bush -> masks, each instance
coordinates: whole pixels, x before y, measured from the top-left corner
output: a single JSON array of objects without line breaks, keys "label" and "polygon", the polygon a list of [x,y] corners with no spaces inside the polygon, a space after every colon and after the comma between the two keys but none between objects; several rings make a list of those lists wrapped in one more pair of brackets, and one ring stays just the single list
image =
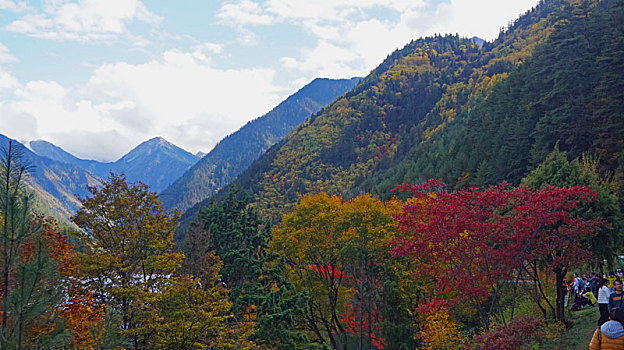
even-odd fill
[{"label": "bush", "polygon": [[470,347],[471,349],[492,350],[506,350],[533,349],[542,345],[546,339],[545,324],[542,318],[532,316],[524,315],[516,317],[506,326],[499,326],[485,333],[475,336]]}]

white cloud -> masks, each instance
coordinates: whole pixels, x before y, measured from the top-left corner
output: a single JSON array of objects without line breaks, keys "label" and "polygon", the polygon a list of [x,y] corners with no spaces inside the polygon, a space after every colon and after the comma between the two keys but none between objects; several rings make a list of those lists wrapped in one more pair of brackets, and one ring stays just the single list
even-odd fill
[{"label": "white cloud", "polygon": [[44,139],[60,146],[67,151],[80,158],[87,159],[94,159],[104,161],[113,161],[118,160],[119,156],[111,157],[111,154],[116,155],[125,154],[131,147],[138,145],[125,136],[114,130],[108,130],[95,132],[78,129],[73,129],[68,127],[66,130],[46,134]]},{"label": "white cloud", "polygon": [[441,3],[437,8],[433,16],[435,20],[429,28],[424,33],[428,35],[436,33],[458,33],[464,36],[471,37],[476,35],[483,39],[491,40],[496,38],[500,29],[538,3],[538,0],[522,0],[506,1],[484,0],[449,0],[451,1]]},{"label": "white cloud", "polygon": [[18,80],[2,66],[2,64],[11,63],[19,60],[11,54],[8,49],[4,44],[0,43],[0,98],[4,97],[6,92],[16,88],[19,86]]},{"label": "white cloud", "polygon": [[272,16],[264,12],[260,5],[250,0],[241,0],[237,2],[227,2],[221,6],[217,14],[217,17],[221,22],[223,24],[235,26],[240,25],[268,25],[273,23],[275,18]]},{"label": "white cloud", "polygon": [[47,0],[43,9],[43,13],[36,12],[28,14],[3,27],[7,30],[39,38],[62,41],[67,40],[72,40],[84,42],[106,40],[112,39],[126,32],[126,25],[135,20],[154,25],[159,24],[163,19],[149,11],[141,1],[137,0],[80,0],[76,1],[62,0]]},{"label": "white cloud", "polygon": [[0,92],[16,88],[19,84],[16,78],[12,76],[9,72],[5,71],[0,65]]},{"label": "white cloud", "polygon": [[422,7],[425,3],[421,0],[318,0],[314,1],[302,0],[269,0],[265,2],[266,6],[266,11],[286,20],[291,20],[312,19],[316,21],[342,21],[351,16],[363,18],[362,10],[373,9],[376,7],[381,7],[400,12],[410,9]]},{"label": "white cloud", "polygon": [[27,4],[23,1],[22,1],[0,0],[0,10],[5,10],[14,12],[18,12],[27,10],[29,8]]},{"label": "white cloud", "polygon": [[[25,140],[41,138],[51,141],[80,157],[94,157],[99,160],[111,161],[117,159],[135,145],[154,136],[162,136],[176,144],[193,152],[210,150],[223,137],[235,131],[251,119],[266,113],[278,103],[285,93],[274,85],[274,71],[266,68],[252,68],[236,70],[222,70],[212,67],[208,61],[197,57],[197,51],[187,52],[172,50],[164,53],[156,59],[142,64],[119,63],[102,65],[96,68],[88,81],[78,86],[67,88],[53,81],[31,81],[19,86],[15,80],[6,86],[14,88],[11,97],[3,102],[0,123],[16,125],[10,128],[3,127],[3,131],[19,139]],[[202,49],[218,51],[217,46],[203,45]],[[16,120],[30,120],[22,128]],[[3,76],[0,70],[0,88],[3,84]]]},{"label": "white cloud", "polygon": [[[309,50],[302,50],[302,61],[291,57],[283,57],[281,61],[285,68],[296,69],[305,72],[311,72],[320,77],[343,78],[352,77],[360,74],[362,68],[358,61],[361,58],[354,52],[345,47],[338,46],[326,41],[320,41],[316,48]],[[331,60],[327,59],[331,56]]]},{"label": "white cloud", "polygon": [[22,110],[11,104],[4,103],[0,103],[0,124],[2,127],[1,133],[6,136],[20,140],[31,140],[37,138],[37,119],[32,115]]},{"label": "white cloud", "polygon": [[213,53],[218,54],[222,53],[223,49],[223,45],[214,43],[207,42],[194,46],[195,50],[206,53]]},{"label": "white cloud", "polygon": [[2,64],[14,62],[18,61],[17,58],[10,54],[9,50],[4,44],[0,43],[0,64]]},{"label": "white cloud", "polygon": [[[494,39],[502,27],[536,4],[537,0],[502,1],[498,0],[449,0],[437,3],[424,0],[411,1],[407,0],[320,0],[313,1],[301,0],[267,0],[259,4],[246,0],[227,3],[227,13],[239,15],[228,17],[227,24],[245,29],[249,26],[278,23],[280,22],[299,27],[317,39],[313,47],[302,47],[297,54],[282,58],[281,61],[287,68],[299,70],[306,73],[317,72],[317,76],[346,77],[354,75],[365,75],[383,60],[392,51],[403,46],[410,41],[426,35],[456,33],[466,37],[478,36],[487,40]],[[383,8],[396,14],[394,19],[386,15],[377,15],[378,8]],[[259,17],[271,18],[271,22],[253,21]],[[253,9],[253,17],[243,15],[246,9]]]},{"label": "white cloud", "polygon": [[[234,131],[248,120],[265,113],[277,103],[280,97],[278,89],[273,85],[274,71],[270,69],[219,70],[212,67],[205,61],[197,58],[196,52],[166,51],[161,58],[144,64],[134,65],[123,63],[105,65],[98,68],[86,86],[88,92],[93,98],[126,101],[131,101],[136,104],[124,111],[125,119],[120,122],[125,128],[129,128],[135,117],[148,116],[151,121],[141,124],[144,130],[133,130],[146,135],[161,135],[178,143],[195,151],[209,149],[226,134]],[[190,121],[201,121],[206,130],[194,140],[178,137],[174,131],[175,127],[188,125]],[[211,131],[217,136],[210,136]]]},{"label": "white cloud", "polygon": [[206,43],[199,44],[194,46],[192,54],[194,58],[203,61],[208,64],[212,63],[211,56],[221,54],[223,50],[223,44],[218,44],[206,42]]}]

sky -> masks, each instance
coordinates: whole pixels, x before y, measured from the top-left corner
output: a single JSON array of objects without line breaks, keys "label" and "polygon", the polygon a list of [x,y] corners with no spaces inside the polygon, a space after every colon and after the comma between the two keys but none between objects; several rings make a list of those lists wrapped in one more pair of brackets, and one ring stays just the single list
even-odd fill
[{"label": "sky", "polygon": [[261,116],[316,77],[347,78],[366,75],[393,51],[420,37],[448,33],[493,40],[508,23],[537,4],[536,0],[177,0],[0,0],[0,133],[23,142],[39,139],[47,140],[82,158],[114,161],[143,141],[159,136],[193,153],[210,151],[217,142],[249,121]]}]

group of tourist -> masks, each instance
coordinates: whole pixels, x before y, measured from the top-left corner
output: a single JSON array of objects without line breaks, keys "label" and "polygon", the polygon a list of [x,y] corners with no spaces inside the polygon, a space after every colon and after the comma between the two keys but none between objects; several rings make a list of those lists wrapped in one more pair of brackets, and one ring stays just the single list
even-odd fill
[{"label": "group of tourist", "polygon": [[593,272],[590,276],[574,274],[567,284],[570,300],[574,300],[571,306],[572,310],[578,310],[587,306],[592,307],[598,304],[600,315],[598,322],[598,328],[595,332],[589,345],[590,350],[607,349],[624,349],[624,293],[623,289],[624,273],[620,268],[615,273],[611,273],[599,276]]}]

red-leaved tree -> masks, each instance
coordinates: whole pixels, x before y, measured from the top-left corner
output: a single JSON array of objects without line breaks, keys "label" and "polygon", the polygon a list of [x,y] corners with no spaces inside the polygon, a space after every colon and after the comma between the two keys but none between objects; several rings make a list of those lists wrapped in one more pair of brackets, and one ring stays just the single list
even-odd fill
[{"label": "red-leaved tree", "polygon": [[484,189],[470,189],[448,192],[442,182],[431,180],[421,185],[399,185],[396,190],[409,192],[422,200],[410,202],[398,218],[399,229],[404,233],[403,237],[394,241],[392,252],[395,256],[407,255],[417,263],[415,274],[420,278],[426,277],[434,280],[436,287],[430,298],[445,299],[457,303],[469,303],[475,307],[485,330],[489,329],[490,319],[494,312],[501,311],[499,303],[501,292],[512,281],[515,274],[529,260],[536,262],[554,273],[557,286],[557,318],[564,322],[563,305],[564,291],[561,286],[568,268],[591,255],[581,245],[581,238],[594,232],[602,224],[602,220],[585,220],[572,214],[580,203],[595,199],[596,193],[585,187],[573,187],[567,188],[547,187],[536,191],[525,187],[513,188],[504,183]]}]

